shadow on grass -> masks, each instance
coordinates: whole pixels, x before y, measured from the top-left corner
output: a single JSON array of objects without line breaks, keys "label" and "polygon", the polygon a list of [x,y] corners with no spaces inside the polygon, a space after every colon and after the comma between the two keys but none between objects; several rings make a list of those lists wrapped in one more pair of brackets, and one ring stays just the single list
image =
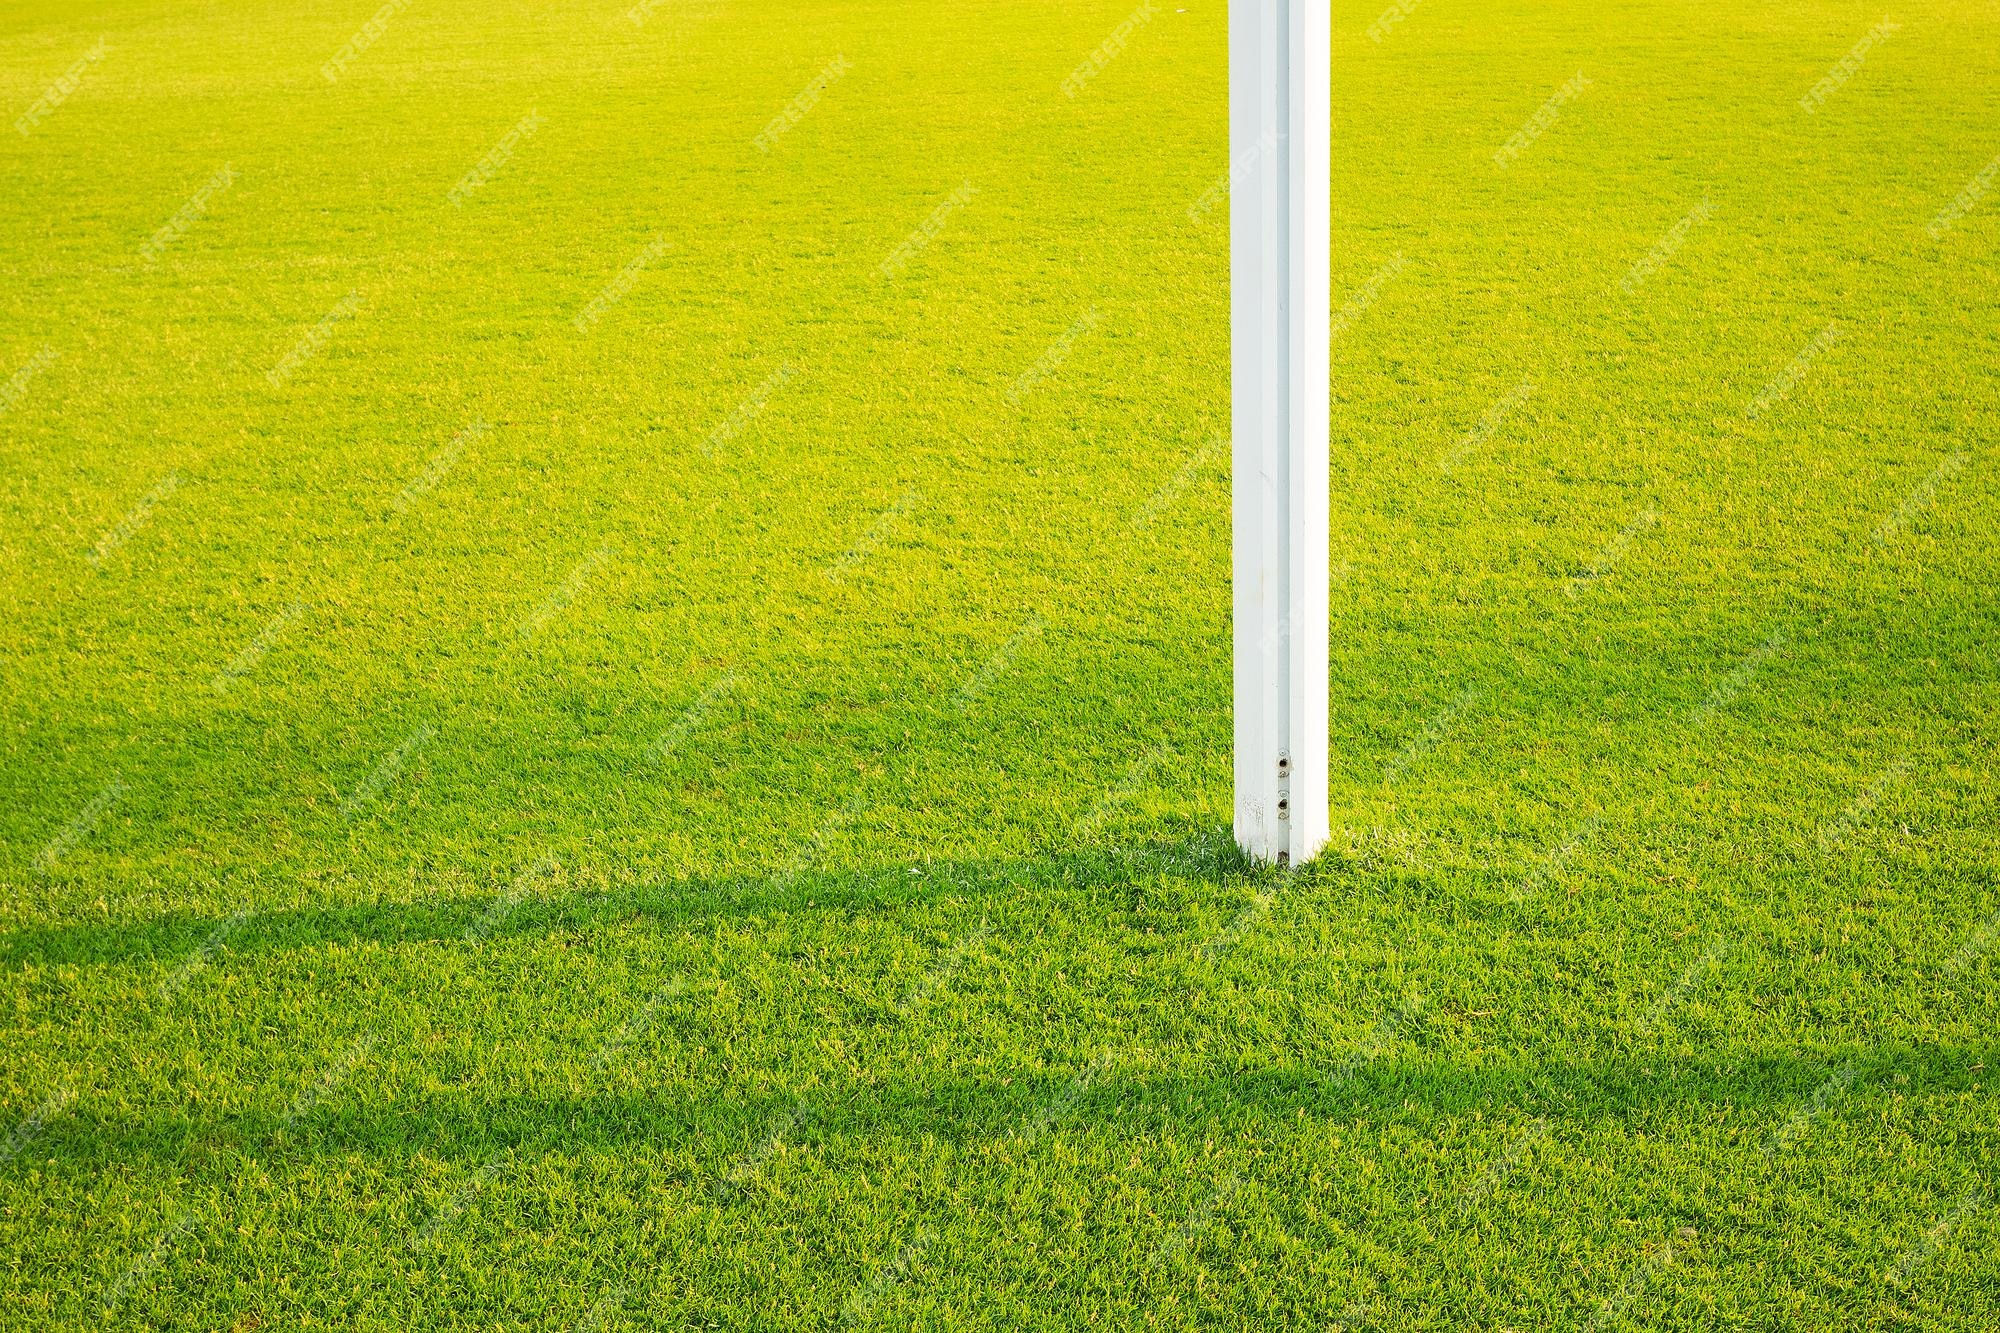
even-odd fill
[{"label": "shadow on grass", "polygon": [[1210,826],[1181,839],[1133,848],[1086,847],[1015,861],[968,861],[854,868],[815,868],[775,875],[657,880],[602,892],[541,894],[531,891],[509,905],[507,883],[484,895],[253,912],[231,917],[164,916],[140,923],[79,923],[21,929],[0,936],[0,967],[122,964],[149,960],[170,967],[202,954],[244,956],[333,944],[392,944],[479,940],[584,929],[640,918],[673,927],[801,910],[883,913],[950,895],[977,899],[1029,889],[1114,888],[1163,874],[1215,885],[1252,882],[1278,873],[1251,865],[1224,826]]},{"label": "shadow on grass", "polygon": [[775,1139],[841,1161],[932,1151],[940,1143],[963,1149],[1113,1126],[1117,1138],[1211,1133],[1218,1122],[1284,1134],[1302,1118],[1321,1124],[1359,1125],[1460,1118],[1477,1109],[1504,1125],[1538,1116],[1558,1135],[1600,1127],[1643,1135],[1677,1114],[1724,1115],[1769,1128],[1825,1098],[1831,1070],[1853,1070],[1826,1111],[1844,1119],[1878,1096],[1967,1095],[1979,1084],[1979,1068],[2000,1064],[2000,1042],[1839,1051],[1819,1057],[1719,1049],[1675,1058],[1644,1054],[1595,1062],[1518,1060],[1477,1067],[1438,1058],[1381,1059],[1359,1068],[1300,1066],[1236,1073],[1150,1073],[1091,1064],[1029,1075],[856,1081],[795,1092],[676,1097],[620,1092],[567,1097],[449,1091],[393,1103],[362,1094],[334,1096],[292,1124],[273,1108],[220,1117],[106,1117],[82,1109],[51,1124],[34,1154],[83,1175],[150,1160],[179,1172],[224,1166],[246,1154],[268,1161],[308,1161],[361,1155],[384,1163],[428,1157],[474,1165],[504,1155],[512,1162],[640,1151],[713,1186]]}]

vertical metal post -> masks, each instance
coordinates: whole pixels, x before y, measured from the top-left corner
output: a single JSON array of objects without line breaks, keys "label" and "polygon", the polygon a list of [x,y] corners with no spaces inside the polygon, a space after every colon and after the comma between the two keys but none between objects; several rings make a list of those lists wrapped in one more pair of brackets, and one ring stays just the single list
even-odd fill
[{"label": "vertical metal post", "polygon": [[1328,837],[1328,471],[1330,171],[1330,0],[1229,0],[1235,765],[1234,831],[1238,843],[1257,860],[1297,865],[1317,853]]}]

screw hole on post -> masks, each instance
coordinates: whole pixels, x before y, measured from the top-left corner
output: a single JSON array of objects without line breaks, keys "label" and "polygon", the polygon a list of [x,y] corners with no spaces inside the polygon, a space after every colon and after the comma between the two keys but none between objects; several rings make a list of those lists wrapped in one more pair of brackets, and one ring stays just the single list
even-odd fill
[{"label": "screw hole on post", "polygon": [[1289,815],[1289,801],[1288,797],[1280,797],[1277,802],[1277,814],[1280,819],[1287,819]]}]

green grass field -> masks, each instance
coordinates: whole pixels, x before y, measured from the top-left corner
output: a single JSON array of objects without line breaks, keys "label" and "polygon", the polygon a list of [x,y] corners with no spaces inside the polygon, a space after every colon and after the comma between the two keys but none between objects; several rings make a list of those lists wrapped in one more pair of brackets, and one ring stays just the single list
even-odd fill
[{"label": "green grass field", "polygon": [[1130,4],[563,0],[371,0],[11,0],[0,21],[0,936],[0,1324],[8,1328],[692,1328],[1991,1329],[2000,1325],[2000,606],[1993,428],[2000,415],[2000,12],[1972,0],[1867,5],[1439,1],[1335,5],[1332,848],[1289,877],[1244,867],[1229,847],[1228,211],[1224,0],[1157,3],[1073,98],[1062,84],[1134,14]]}]

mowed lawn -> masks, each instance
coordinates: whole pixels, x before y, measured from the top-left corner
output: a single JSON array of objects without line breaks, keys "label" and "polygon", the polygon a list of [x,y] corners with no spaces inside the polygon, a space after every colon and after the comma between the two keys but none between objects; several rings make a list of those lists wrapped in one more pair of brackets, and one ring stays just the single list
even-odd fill
[{"label": "mowed lawn", "polygon": [[1332,848],[1290,876],[1246,868],[1231,851],[1225,4],[401,0],[12,0],[0,27],[0,1310],[5,1328],[695,1328],[1990,1329],[2000,1325],[2000,563],[1994,422],[2000,418],[2000,14],[1984,3],[1423,3],[1335,5]]}]

